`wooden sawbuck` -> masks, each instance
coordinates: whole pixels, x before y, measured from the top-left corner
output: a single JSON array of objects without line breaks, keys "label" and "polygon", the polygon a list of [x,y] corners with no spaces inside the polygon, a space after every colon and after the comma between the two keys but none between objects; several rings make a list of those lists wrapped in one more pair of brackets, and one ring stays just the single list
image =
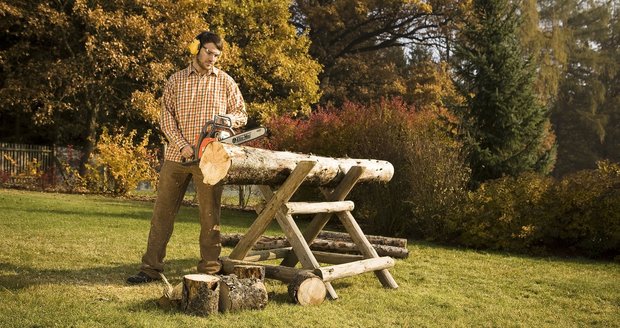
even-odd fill
[{"label": "wooden sawbuck", "polygon": [[[384,287],[396,289],[398,285],[388,270],[396,263],[391,257],[380,257],[371,245],[351,212],[354,208],[354,202],[345,199],[358,182],[388,182],[393,175],[393,166],[387,161],[344,158],[340,159],[230,145],[213,142],[207,146],[200,164],[205,183],[247,184],[258,185],[261,194],[265,201],[264,205],[257,209],[258,216],[228,256],[221,258],[225,274],[232,272],[235,265],[259,265],[264,267],[266,277],[292,284],[299,288],[300,284],[309,277],[321,280],[321,284],[307,284],[313,288],[324,287],[322,298],[339,298],[330,281],[372,271]],[[326,225],[334,214],[338,218],[362,255],[312,251],[309,246]],[[292,247],[259,251],[252,251],[252,247],[275,218]],[[290,200],[302,184],[317,186],[326,200],[322,202],[291,202]],[[314,217],[302,233],[294,220],[293,215],[310,214]],[[265,264],[261,261],[281,259],[280,265]],[[312,296],[319,305],[322,300],[320,290],[317,296]],[[296,267],[297,263],[301,263],[301,268]],[[304,302],[299,296],[298,302]]]}]

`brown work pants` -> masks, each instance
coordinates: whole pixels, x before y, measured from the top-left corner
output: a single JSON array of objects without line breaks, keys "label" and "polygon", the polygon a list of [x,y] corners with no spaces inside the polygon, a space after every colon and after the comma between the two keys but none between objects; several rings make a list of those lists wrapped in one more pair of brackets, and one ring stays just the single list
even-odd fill
[{"label": "brown work pants", "polygon": [[159,272],[163,272],[167,245],[172,234],[174,222],[190,180],[193,180],[199,204],[199,214],[201,230],[199,238],[200,252],[201,259],[197,268],[198,272],[211,274],[219,271],[220,265],[218,259],[221,251],[220,236],[220,209],[223,186],[219,184],[212,186],[202,183],[203,176],[197,164],[186,166],[180,163],[171,161],[165,161],[161,169],[157,193],[157,197],[154,207],[146,251],[142,258],[141,270],[153,278],[159,278]]}]

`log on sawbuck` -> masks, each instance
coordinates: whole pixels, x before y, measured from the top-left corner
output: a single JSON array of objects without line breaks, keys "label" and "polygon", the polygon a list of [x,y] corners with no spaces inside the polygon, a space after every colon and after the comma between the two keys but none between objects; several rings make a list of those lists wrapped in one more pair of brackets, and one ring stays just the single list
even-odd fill
[{"label": "log on sawbuck", "polygon": [[363,166],[365,170],[357,182],[386,182],[390,181],[394,173],[393,165],[386,161],[370,159],[335,158],[318,156],[282,151],[275,151],[257,148],[222,143],[215,141],[208,144],[203,151],[199,166],[203,174],[204,183],[211,185],[221,182],[225,184],[252,185],[278,185],[283,183],[300,161],[312,161],[317,163],[305,179],[303,184],[318,186],[335,186],[353,166]]},{"label": "log on sawbuck", "polygon": [[[348,234],[344,233],[327,231],[322,231],[317,238],[312,241],[309,246],[311,250],[320,251],[327,251],[346,254],[350,253],[359,254],[358,248],[353,242]],[[407,239],[368,235],[367,238],[379,256],[388,256],[401,259],[408,257]],[[263,235],[256,243],[253,248],[255,250],[264,250],[284,248],[291,246],[284,236],[267,236]],[[223,234],[221,238],[221,242],[223,246],[234,247],[243,236],[240,234]]]}]

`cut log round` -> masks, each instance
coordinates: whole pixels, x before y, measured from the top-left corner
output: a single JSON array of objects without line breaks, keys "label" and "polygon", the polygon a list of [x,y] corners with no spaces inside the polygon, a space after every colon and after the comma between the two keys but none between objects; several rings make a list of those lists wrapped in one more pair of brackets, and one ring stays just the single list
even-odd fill
[{"label": "cut log round", "polygon": [[[257,148],[213,142],[206,147],[199,165],[203,174],[205,183],[213,184],[220,180],[225,184],[254,185],[278,185],[283,183],[300,161],[312,161],[317,163],[305,179],[303,184],[318,186],[335,186],[353,166],[362,166],[366,169],[357,182],[386,182],[390,181],[394,173],[393,165],[387,161],[367,159],[335,158],[281,151],[274,151]],[[231,166],[223,179],[219,177],[222,171],[214,169],[214,167],[226,168],[227,157],[231,160]]]},{"label": "cut log round", "polygon": [[291,283],[288,286],[288,293],[292,301],[304,306],[321,305],[326,296],[326,289],[325,284],[319,277],[312,273],[306,272],[301,272],[295,276]]},{"label": "cut log round", "polygon": [[263,266],[251,265],[235,265],[233,269],[233,274],[236,275],[239,279],[254,278],[264,282],[265,274],[265,269]]},{"label": "cut log round", "polygon": [[203,173],[203,183],[210,185],[214,185],[216,184],[225,177],[231,166],[231,160],[227,153],[220,142],[210,142],[205,148],[199,165]]},{"label": "cut log round", "polygon": [[183,288],[181,306],[186,313],[201,316],[207,316],[213,314],[217,314],[218,309],[220,286],[220,278],[216,276],[204,274],[190,274],[183,277]]},{"label": "cut log round", "polygon": [[268,294],[265,285],[261,280],[254,278],[249,278],[241,279],[233,274],[228,276],[222,276],[221,281],[220,289],[219,308],[220,312],[232,312],[244,310],[261,310],[265,308],[268,302]]}]

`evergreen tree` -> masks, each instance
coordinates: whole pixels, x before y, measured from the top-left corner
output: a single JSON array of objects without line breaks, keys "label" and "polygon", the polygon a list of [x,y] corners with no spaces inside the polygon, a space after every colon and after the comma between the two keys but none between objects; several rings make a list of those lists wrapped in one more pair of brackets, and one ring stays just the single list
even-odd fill
[{"label": "evergreen tree", "polygon": [[466,99],[464,106],[456,109],[462,118],[463,133],[470,148],[470,161],[473,182],[477,182],[509,175],[515,176],[526,171],[551,172],[555,157],[554,137],[550,129],[547,111],[533,91],[534,69],[522,51],[518,35],[519,18],[517,14],[517,6],[508,0],[474,0],[470,20],[461,33],[454,58],[457,80],[461,93]]},{"label": "evergreen tree", "polygon": [[606,159],[619,160],[617,148],[619,136],[617,130],[620,108],[618,98],[618,74],[620,67],[618,60],[618,29],[617,14],[612,16],[613,2],[573,0],[560,0],[554,5],[554,12],[564,31],[568,53],[566,69],[560,84],[557,100],[551,116],[558,135],[558,160],[554,175],[561,176],[578,170],[595,168],[597,160]]}]

